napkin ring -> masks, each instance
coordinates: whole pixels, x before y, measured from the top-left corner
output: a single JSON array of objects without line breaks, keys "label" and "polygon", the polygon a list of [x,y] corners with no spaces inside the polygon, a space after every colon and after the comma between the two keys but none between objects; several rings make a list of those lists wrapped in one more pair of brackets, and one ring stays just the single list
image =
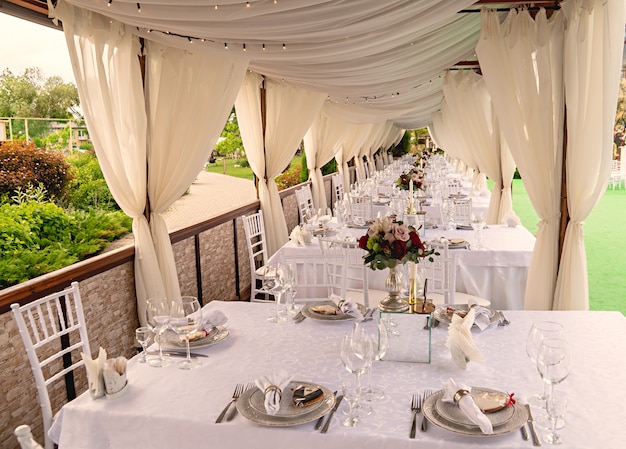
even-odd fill
[{"label": "napkin ring", "polygon": [[270,385],[264,389],[264,396],[268,396],[266,395],[271,392],[276,392],[278,395],[279,401],[279,403],[282,398],[282,391],[278,386],[274,385]]},{"label": "napkin ring", "polygon": [[456,405],[459,402],[463,396],[470,395],[470,391],[469,391],[465,389],[459,389],[454,395],[453,400]]}]

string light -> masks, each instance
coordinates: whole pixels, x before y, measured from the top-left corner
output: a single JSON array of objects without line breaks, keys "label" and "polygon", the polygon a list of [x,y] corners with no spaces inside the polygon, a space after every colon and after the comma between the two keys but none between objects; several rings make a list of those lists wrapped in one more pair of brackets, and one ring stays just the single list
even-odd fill
[{"label": "string light", "polygon": [[226,43],[224,43],[224,47],[227,51],[228,49],[228,44]]},{"label": "string light", "polygon": [[243,51],[246,52],[247,51],[246,46],[245,42],[244,44],[243,42]]},{"label": "string light", "polygon": [[251,4],[250,6],[250,2],[246,2],[246,8],[250,8]]},{"label": "string light", "polygon": [[285,50],[286,50],[286,46],[284,42],[282,45],[282,49]]},{"label": "string light", "polygon": [[137,9],[138,13],[141,13],[142,12],[141,8],[141,4],[139,3],[137,3]]},{"label": "string light", "polygon": [[191,45],[193,42],[192,38],[188,37],[188,40]]},{"label": "string light", "polygon": [[214,7],[215,10],[218,10],[219,5],[217,3]]},{"label": "string light", "polygon": [[114,0],[108,0],[107,7],[110,7],[113,1]]},{"label": "string light", "polygon": [[265,51],[266,49],[264,42],[262,45],[262,50]]}]

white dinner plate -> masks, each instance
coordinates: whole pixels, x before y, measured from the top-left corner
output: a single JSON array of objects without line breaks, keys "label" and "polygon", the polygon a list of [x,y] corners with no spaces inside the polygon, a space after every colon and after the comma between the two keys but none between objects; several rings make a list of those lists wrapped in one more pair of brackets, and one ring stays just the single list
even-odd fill
[{"label": "white dinner plate", "polygon": [[[354,316],[347,314],[339,313],[335,315],[331,314],[318,313],[313,311],[312,308],[322,305],[335,305],[333,301],[323,301],[321,302],[317,302],[304,305],[302,309],[302,314],[307,317],[315,320],[326,321],[339,321],[354,320]],[[358,304],[359,309],[363,315],[367,310],[362,304]]]},{"label": "white dinner plate", "polygon": [[[440,397],[435,404],[435,409],[441,417],[452,423],[468,426],[476,426],[458,406],[454,403],[444,402]],[[496,411],[485,414],[491,422],[494,427],[502,425],[508,422],[514,415],[514,407],[508,406]],[[472,387],[470,394],[474,397],[474,395],[487,394],[503,395],[506,399],[507,394],[499,391],[485,388]]]},{"label": "white dinner plate", "polygon": [[[190,342],[190,348],[199,348],[211,346],[216,344],[223,340],[228,336],[229,332],[227,328],[223,326],[219,326],[212,328],[208,335],[200,339]],[[162,344],[163,349],[175,349],[186,348],[186,342],[180,340],[178,335],[172,332],[164,333],[165,338]]]},{"label": "white dinner plate", "polygon": [[525,407],[517,404],[513,404],[508,408],[512,409],[513,413],[510,419],[502,424],[493,427],[493,434],[484,434],[477,425],[473,425],[469,426],[456,423],[450,421],[437,412],[437,403],[443,394],[443,389],[425,399],[422,410],[426,419],[435,425],[445,430],[455,433],[468,436],[485,437],[492,437],[507,434],[515,431],[522,427],[526,423],[528,416]]},{"label": "white dinner plate", "polygon": [[[329,412],[332,408],[335,402],[335,398],[331,390],[323,386],[308,382],[302,381],[293,381],[283,390],[280,403],[280,408],[275,415],[271,415],[266,412],[264,406],[264,395],[262,391],[255,387],[245,391],[239,398],[236,403],[237,410],[242,416],[255,423],[268,426],[290,426],[297,425],[313,421]],[[318,387],[324,392],[324,398],[320,401],[305,407],[296,407],[293,403],[293,391],[301,385],[313,388]]]}]

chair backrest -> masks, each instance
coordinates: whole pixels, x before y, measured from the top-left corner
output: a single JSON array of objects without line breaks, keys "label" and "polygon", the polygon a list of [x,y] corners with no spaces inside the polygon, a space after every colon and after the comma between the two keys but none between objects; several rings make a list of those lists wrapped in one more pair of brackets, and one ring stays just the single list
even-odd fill
[{"label": "chair backrest", "polygon": [[[53,443],[48,436],[48,431],[52,423],[53,414],[48,387],[65,375],[84,365],[80,351],[90,358],[91,356],[81,298],[77,282],[72,282],[71,286],[60,292],[54,293],[23,306],[16,303],[10,305],[26,350],[35,381],[42,413],[46,449],[53,449]],[[68,400],[73,399],[74,393],[68,392]]]},{"label": "chair backrest", "polygon": [[455,210],[454,215],[456,223],[469,224],[471,221],[472,206],[472,202],[471,197],[470,199],[454,200],[454,204]]},{"label": "chair backrest", "polygon": [[249,253],[251,270],[253,272],[258,268],[265,265],[269,257],[266,246],[266,238],[264,226],[264,222],[261,209],[257,212],[248,216],[241,216],[246,237],[246,241]]},{"label": "chair backrest", "polygon": [[333,204],[335,204],[339,201],[343,199],[344,195],[344,191],[343,178],[341,174],[337,173],[331,177],[331,181],[333,197]]},{"label": "chair backrest", "polygon": [[352,219],[356,221],[357,217],[359,217],[365,221],[373,220],[373,206],[372,197],[363,195],[359,195],[349,194],[350,207]]},{"label": "chair backrest", "polygon": [[433,247],[441,254],[438,256],[434,256],[432,262],[426,259],[419,263],[424,270],[426,279],[428,279],[427,297],[429,293],[438,293],[443,295],[445,304],[455,304],[456,278],[456,255],[451,253],[449,249],[449,243],[446,241]]},{"label": "chair backrest", "polygon": [[336,258],[327,258],[320,254],[306,255],[284,254],[280,257],[282,262],[289,265],[294,274],[294,286],[296,290],[296,302],[303,302],[315,300],[322,300],[328,298],[333,294],[340,296],[342,291],[341,279],[337,276],[336,267],[345,265],[342,254]]},{"label": "chair backrest", "polygon": [[308,183],[299,189],[296,189],[295,193],[300,217],[300,223],[306,223],[308,213],[310,213],[314,211],[313,199],[310,185]]},{"label": "chair backrest", "polygon": [[368,308],[370,303],[369,298],[368,277],[369,269],[364,263],[363,256],[365,252],[357,246],[359,242],[320,237],[318,240],[322,253],[326,259],[329,272],[335,283],[341,286],[341,292],[340,296],[344,298],[348,297],[350,292],[355,292],[362,293],[363,297],[363,304]]}]

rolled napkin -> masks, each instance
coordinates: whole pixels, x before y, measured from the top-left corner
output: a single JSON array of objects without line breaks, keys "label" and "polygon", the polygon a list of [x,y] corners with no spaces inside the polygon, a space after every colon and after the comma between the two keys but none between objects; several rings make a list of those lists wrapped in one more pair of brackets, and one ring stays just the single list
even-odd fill
[{"label": "rolled napkin", "polygon": [[88,380],[88,386],[91,397],[95,399],[105,395],[105,387],[103,375],[103,371],[107,358],[106,350],[101,347],[99,349],[99,354],[97,358],[93,360],[81,351],[81,356],[86,368]]},{"label": "rolled napkin", "polygon": [[[216,327],[224,324],[229,320],[224,313],[218,310],[216,310],[209,312],[202,310],[202,319],[203,323],[201,327],[198,331],[194,332],[189,335],[189,341],[195,341],[203,338],[209,335],[210,331]],[[184,337],[181,337],[181,341],[185,341]]]},{"label": "rolled napkin", "polygon": [[471,307],[465,317],[462,317],[457,314],[452,314],[451,323],[449,327],[446,345],[451,351],[452,358],[456,365],[464,369],[466,369],[469,362],[472,361],[483,363],[484,359],[482,355],[474,343],[471,333],[471,328],[475,320],[475,307]]},{"label": "rolled napkin", "polygon": [[463,412],[474,424],[478,425],[481,430],[484,434],[493,434],[493,427],[491,422],[475,403],[471,395],[471,388],[463,384],[458,384],[452,379],[448,379],[444,384],[442,401],[445,402],[457,404]]},{"label": "rolled napkin", "polygon": [[311,241],[311,233],[308,231],[303,229],[297,224],[292,231],[289,238],[293,241],[299,246],[303,246],[307,243]]},{"label": "rolled napkin", "polygon": [[363,320],[363,315],[356,301],[344,299],[336,295],[332,294],[330,296],[330,300],[332,300],[340,311],[344,314],[350,315],[354,317],[358,321]]},{"label": "rolled napkin", "polygon": [[283,389],[288,385],[291,379],[291,375],[285,371],[281,370],[268,376],[261,377],[255,380],[255,384],[264,395],[264,404],[266,412],[270,415],[274,415],[280,410],[280,403],[282,396]]}]

